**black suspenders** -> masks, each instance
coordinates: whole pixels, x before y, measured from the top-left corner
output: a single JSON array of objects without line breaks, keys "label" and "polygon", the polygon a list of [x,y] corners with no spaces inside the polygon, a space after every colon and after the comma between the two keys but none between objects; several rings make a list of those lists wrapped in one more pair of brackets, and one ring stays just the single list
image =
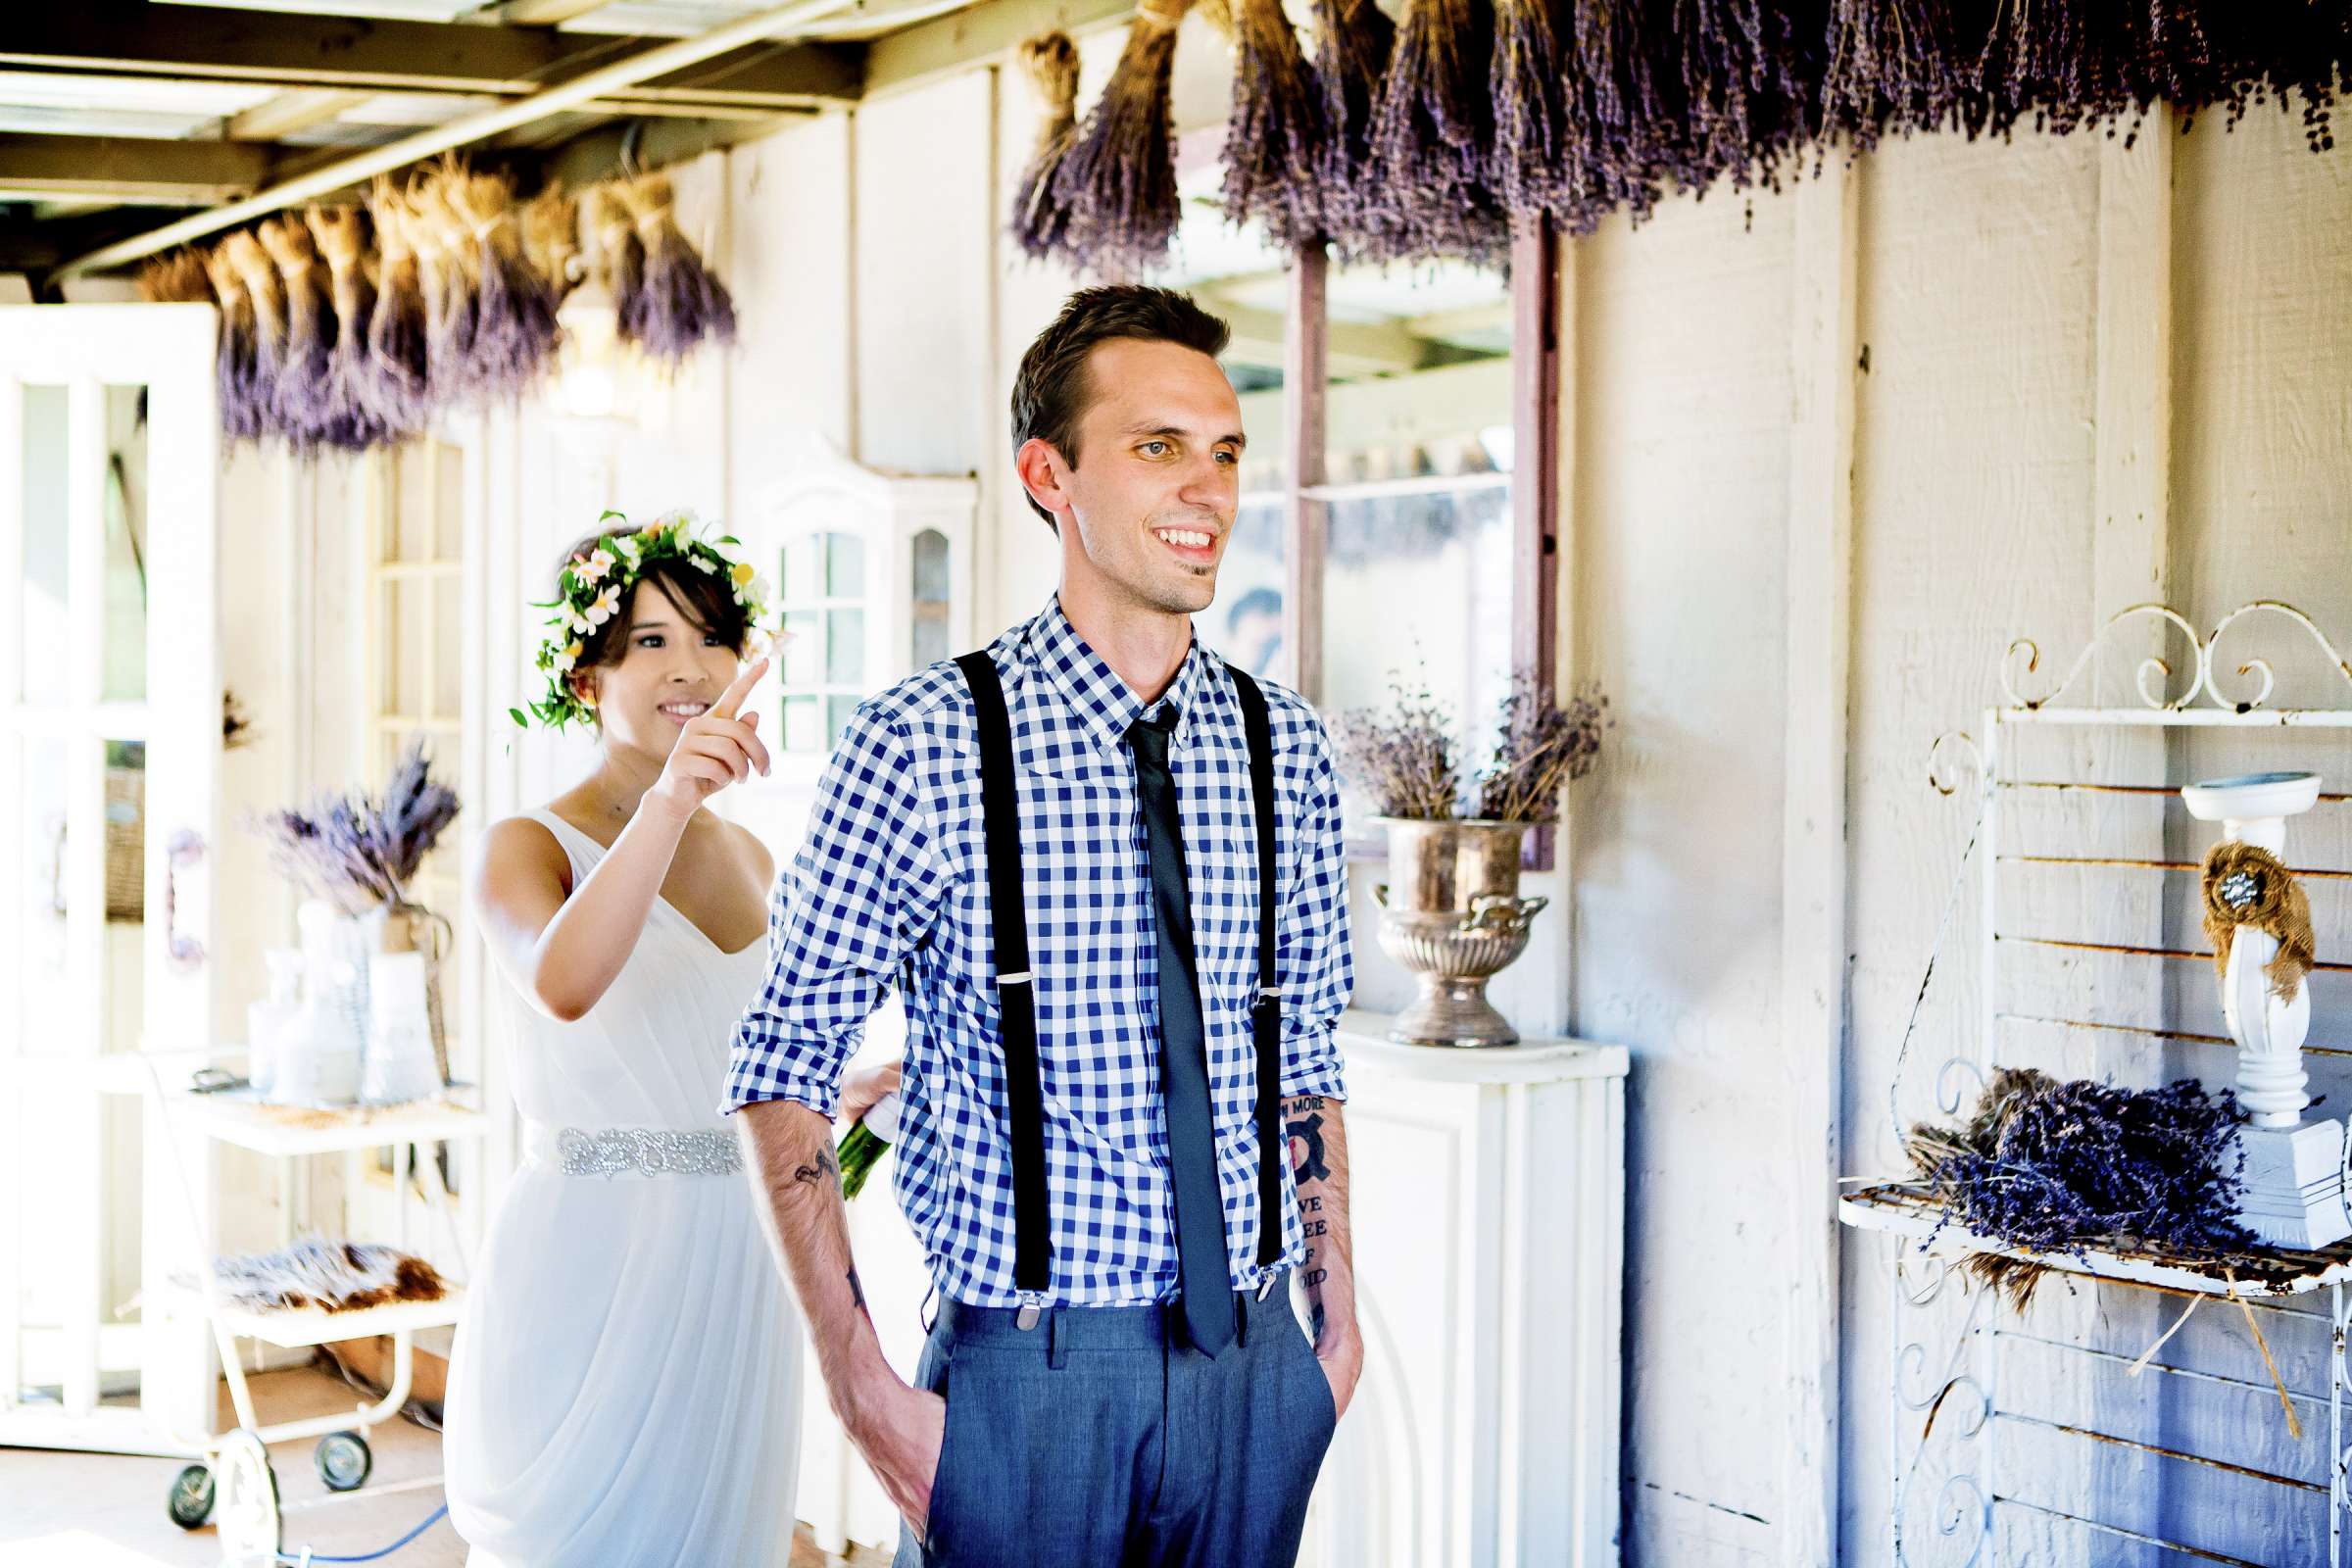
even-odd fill
[{"label": "black suspenders", "polygon": [[[1008,1098],[1013,1179],[1016,1291],[1042,1293],[1050,1287],[1052,1246],[1043,1129],[1044,1116],[1019,838],[1018,804],[1009,724],[998,671],[986,650],[956,659],[974,699],[980,752],[983,824],[988,857],[993,960],[996,969]],[[1269,710],[1263,693],[1251,676],[1228,666],[1243,708],[1258,848],[1259,919],[1257,991],[1250,1011],[1256,1072],[1255,1117],[1259,1136],[1260,1236],[1256,1262],[1264,1268],[1281,1254],[1280,1001],[1276,966],[1275,814]]]}]

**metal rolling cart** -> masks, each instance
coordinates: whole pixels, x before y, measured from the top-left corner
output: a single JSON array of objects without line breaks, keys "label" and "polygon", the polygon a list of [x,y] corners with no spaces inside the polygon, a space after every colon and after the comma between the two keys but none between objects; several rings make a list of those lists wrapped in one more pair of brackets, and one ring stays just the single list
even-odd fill
[{"label": "metal rolling cart", "polygon": [[[195,1288],[187,1293],[212,1328],[237,1422],[229,1431],[181,1440],[204,1454],[175,1477],[167,1504],[172,1521],[190,1530],[216,1518],[225,1565],[274,1565],[282,1544],[282,1509],[267,1445],[317,1437],[314,1462],[330,1493],[352,1492],[366,1484],[373,1464],[365,1432],[399,1416],[411,1394],[416,1337],[420,1330],[455,1325],[465,1294],[458,1282],[436,1300],[393,1302],[356,1310],[254,1310],[222,1302],[212,1266],[219,1237],[201,1219],[179,1141],[188,1132],[290,1162],[298,1157],[393,1149],[397,1217],[392,1245],[409,1247],[409,1185],[420,1176],[427,1204],[467,1273],[463,1238],[449,1211],[447,1189],[435,1159],[416,1160],[416,1146],[479,1139],[488,1132],[489,1118],[456,1096],[410,1104],[294,1112],[263,1103],[249,1091],[168,1091],[151,1067],[151,1086],[187,1207]],[[240,1338],[298,1348],[387,1335],[394,1354],[391,1383],[382,1398],[350,1411],[266,1425],[257,1416],[235,1344]]]}]

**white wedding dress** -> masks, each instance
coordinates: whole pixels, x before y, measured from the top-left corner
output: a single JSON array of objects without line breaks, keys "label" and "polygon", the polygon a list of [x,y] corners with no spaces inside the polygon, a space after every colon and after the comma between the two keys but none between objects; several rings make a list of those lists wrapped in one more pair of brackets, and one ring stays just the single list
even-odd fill
[{"label": "white wedding dress", "polygon": [[[620,975],[584,1019],[564,1025],[515,1002],[512,1071],[527,1150],[495,1218],[455,1342],[445,1415],[446,1491],[454,1526],[471,1547],[471,1568],[783,1568],[792,1543],[802,1399],[802,1325],[763,1238],[747,1173],[566,1174],[557,1152],[559,1129],[732,1130],[719,1112],[732,1030],[765,971],[766,942],[727,955],[666,901],[658,901]],[[567,852],[576,888],[605,851],[553,813],[532,811]]]}]

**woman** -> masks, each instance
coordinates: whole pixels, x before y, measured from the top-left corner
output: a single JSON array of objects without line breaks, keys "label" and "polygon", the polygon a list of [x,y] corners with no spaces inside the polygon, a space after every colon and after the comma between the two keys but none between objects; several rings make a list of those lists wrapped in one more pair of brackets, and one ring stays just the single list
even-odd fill
[{"label": "woman", "polygon": [[[583,540],[566,557],[540,663],[550,687],[531,711],[549,724],[589,721],[602,744],[594,771],[546,807],[497,823],[485,833],[470,891],[494,961],[520,998],[512,1079],[526,1128],[523,1161],[498,1212],[456,1342],[446,1418],[447,1495],[474,1566],[784,1564],[791,1545],[802,1393],[800,1322],[771,1261],[720,1105],[732,1027],[764,973],[764,898],[774,867],[759,839],[705,808],[714,795],[770,767],[757,713],[741,709],[768,661],[743,665],[762,609],[763,585],[680,520],[635,530],[609,513],[613,529]],[[871,1103],[889,1070],[866,1075],[853,1103]]]}]

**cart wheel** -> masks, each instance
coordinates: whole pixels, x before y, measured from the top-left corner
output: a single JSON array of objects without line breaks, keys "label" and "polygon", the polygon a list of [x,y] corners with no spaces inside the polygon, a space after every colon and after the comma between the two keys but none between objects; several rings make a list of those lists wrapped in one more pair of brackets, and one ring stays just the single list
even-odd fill
[{"label": "cart wheel", "polygon": [[315,1451],[315,1462],[321,1481],[331,1492],[348,1492],[361,1488],[371,1473],[372,1455],[368,1445],[360,1433],[347,1431],[328,1435],[319,1439]]},{"label": "cart wheel", "polygon": [[204,1463],[192,1463],[182,1468],[175,1477],[168,1497],[167,1508],[172,1521],[184,1530],[195,1530],[204,1525],[212,1515],[217,1498],[216,1483],[212,1471]]},{"label": "cart wheel", "polygon": [[212,1459],[220,1490],[218,1536],[223,1563],[265,1563],[273,1561],[282,1544],[282,1523],[276,1480],[265,1446],[249,1428],[229,1432],[218,1445]]}]

